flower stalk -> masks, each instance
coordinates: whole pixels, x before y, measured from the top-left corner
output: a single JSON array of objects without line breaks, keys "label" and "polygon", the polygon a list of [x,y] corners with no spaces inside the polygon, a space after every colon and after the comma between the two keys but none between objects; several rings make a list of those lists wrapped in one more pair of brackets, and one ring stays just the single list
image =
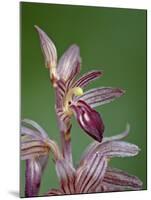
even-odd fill
[{"label": "flower stalk", "polygon": [[62,127],[62,125],[60,121],[59,120],[58,118],[58,127],[60,131],[61,144],[62,154],[65,160],[66,160],[71,163],[73,162],[72,158],[72,154],[71,139],[71,125],[65,126],[67,127]]}]

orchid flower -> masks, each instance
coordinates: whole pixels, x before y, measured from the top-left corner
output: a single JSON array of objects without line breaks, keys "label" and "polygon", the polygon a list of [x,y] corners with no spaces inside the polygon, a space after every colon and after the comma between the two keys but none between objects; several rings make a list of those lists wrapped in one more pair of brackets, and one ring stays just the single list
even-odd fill
[{"label": "orchid flower", "polygon": [[93,143],[89,145],[81,159],[79,165],[76,169],[68,162],[64,159],[58,160],[56,162],[56,169],[58,176],[60,180],[60,189],[50,189],[47,195],[75,194],[99,192],[123,191],[128,190],[140,190],[142,187],[142,182],[135,176],[129,174],[121,170],[109,167],[108,164],[109,160],[114,157],[128,157],[135,156],[139,153],[139,149],[136,145],[126,142],[120,140],[128,135],[129,129],[128,127],[123,133],[113,137],[108,138],[104,138],[101,143],[97,142],[93,142]]},{"label": "orchid flower", "polygon": [[50,74],[50,78],[54,87],[56,91],[56,113],[58,118],[58,122],[60,130],[62,137],[62,144],[64,153],[64,157],[71,161],[72,160],[71,155],[70,142],[71,116],[74,115],[78,123],[83,130],[90,136],[97,141],[100,142],[102,141],[104,129],[104,123],[101,116],[97,111],[93,109],[94,107],[108,103],[114,100],[124,94],[123,90],[118,88],[106,87],[95,88],[85,92],[83,91],[87,85],[101,76],[102,72],[95,70],[89,72],[83,75],[83,76],[76,80],[76,78],[80,71],[81,62],[79,46],[75,45],[71,45],[57,62],[57,52],[54,44],[44,31],[37,26],[35,26],[40,38],[41,46],[44,55],[46,67],[49,69]]},{"label": "orchid flower", "polygon": [[42,127],[32,120],[27,119],[23,119],[25,120],[22,120],[21,133],[21,158],[22,160],[26,160],[26,177],[25,196],[28,197],[37,196],[39,191],[42,175],[43,172],[47,164],[47,162],[49,157],[49,153],[52,152],[55,160],[57,159],[61,159],[62,157],[61,153],[58,146],[57,145],[54,140],[50,140],[46,132]]}]

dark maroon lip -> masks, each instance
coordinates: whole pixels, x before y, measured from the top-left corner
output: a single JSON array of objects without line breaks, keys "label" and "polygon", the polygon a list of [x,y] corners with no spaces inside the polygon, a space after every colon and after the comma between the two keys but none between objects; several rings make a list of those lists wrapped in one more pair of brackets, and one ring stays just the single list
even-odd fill
[{"label": "dark maroon lip", "polygon": [[88,105],[83,101],[82,102],[81,100],[77,102],[77,105],[72,105],[71,107],[80,126],[86,133],[94,139],[98,141],[99,142],[101,142],[103,137],[104,128],[104,124],[102,119],[99,113],[97,112]]}]

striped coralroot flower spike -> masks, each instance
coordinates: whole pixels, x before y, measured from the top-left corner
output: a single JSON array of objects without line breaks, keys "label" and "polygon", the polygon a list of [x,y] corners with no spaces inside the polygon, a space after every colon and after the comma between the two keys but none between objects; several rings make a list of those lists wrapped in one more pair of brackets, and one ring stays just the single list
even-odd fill
[{"label": "striped coralroot flower spike", "polygon": [[[118,135],[110,137],[104,137],[104,132],[105,128],[104,121],[100,113],[95,110],[95,107],[100,106],[113,101],[122,96],[125,92],[121,88],[107,87],[101,87],[85,90],[90,83],[102,76],[102,71],[97,70],[93,70],[84,74],[79,78],[76,77],[80,74],[81,65],[80,48],[75,44],[70,46],[58,60],[57,51],[54,43],[42,29],[37,26],[35,26],[39,36],[41,47],[45,61],[45,65],[49,72],[49,76],[53,87],[55,91],[55,109],[57,117],[58,127],[60,133],[61,145],[61,149],[54,140],[50,139],[47,133],[39,124],[32,120],[28,119],[22,120],[21,129],[21,159],[26,161],[25,184],[25,197],[33,197],[39,195],[39,192],[44,170],[46,169],[50,153],[53,155],[53,160],[58,178],[60,184],[58,188],[50,188],[50,190],[45,194],[49,196],[55,195],[88,193],[133,190],[140,190],[143,184],[139,178],[135,176],[116,168],[110,168],[109,163],[110,159],[117,157],[123,158],[137,156],[140,150],[138,146],[122,140],[128,135],[130,128],[128,124],[125,131]],[[73,116],[83,131],[93,140],[82,155],[76,168],[72,160],[71,138],[71,129],[72,127],[71,118]]]}]

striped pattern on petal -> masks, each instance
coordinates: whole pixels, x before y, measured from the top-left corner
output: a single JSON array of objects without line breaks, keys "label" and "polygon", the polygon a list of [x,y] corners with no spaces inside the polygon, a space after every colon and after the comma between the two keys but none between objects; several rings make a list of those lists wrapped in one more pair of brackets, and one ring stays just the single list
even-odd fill
[{"label": "striped pattern on petal", "polygon": [[70,119],[70,117],[65,114],[63,108],[64,104],[63,106],[65,96],[67,91],[66,84],[63,80],[59,80],[57,83],[58,85],[56,89],[56,103],[55,107],[58,118],[59,121],[61,122],[57,122],[61,124],[59,125],[63,127],[65,126],[66,123],[67,125]]},{"label": "striped pattern on petal", "polygon": [[79,97],[77,97],[76,96],[75,101],[82,100],[84,101],[92,107],[92,108],[98,106],[108,103],[123,95],[124,93],[124,91],[118,88],[102,87],[101,88],[97,88],[89,90]]},{"label": "striped pattern on petal", "polygon": [[109,158],[114,157],[126,157],[135,156],[139,153],[140,149],[135,145],[127,142],[121,141],[109,141],[102,143],[95,146],[94,145],[93,151],[85,156],[81,161],[80,163],[83,163],[85,159],[86,160],[89,160],[92,155],[97,152],[101,155],[105,156]]},{"label": "striped pattern on petal", "polygon": [[[126,142],[122,141],[121,141],[110,141],[106,142],[103,143],[99,144],[98,144],[92,153],[93,155],[93,152],[98,152],[100,154],[110,158],[113,157],[127,157],[134,156],[138,154],[140,150],[136,145]],[[91,154],[90,154],[84,159],[90,159]]]},{"label": "striped pattern on petal", "polygon": [[67,91],[66,85],[64,81],[63,80],[59,80],[57,81],[56,96],[56,108],[61,108],[62,110],[63,104],[63,100],[65,95]]},{"label": "striped pattern on petal", "polygon": [[106,173],[107,164],[107,160],[105,157],[101,156],[100,155],[96,153],[97,154],[92,155],[91,158],[77,169],[76,178],[75,186],[76,188],[76,192],[79,193],[87,193],[89,192],[99,184],[104,177],[105,171]]},{"label": "striped pattern on petal", "polygon": [[44,31],[37,26],[35,26],[36,29],[39,35],[40,40],[41,44],[41,48],[45,59],[45,64],[47,68],[55,67],[57,64],[57,53],[56,48],[54,44],[51,39],[50,39]]},{"label": "striped pattern on petal", "polygon": [[75,82],[72,86],[73,87],[79,87],[83,88],[87,86],[88,84],[94,80],[95,80],[101,76],[102,74],[103,73],[97,70],[94,70],[89,72],[87,73],[86,73]]},{"label": "striped pattern on petal", "polygon": [[[23,121],[22,119],[22,123],[26,125],[27,126],[21,126],[21,159],[25,160],[30,159],[36,158],[36,157],[48,155],[50,150],[50,142],[47,141],[50,141],[46,132],[45,131],[39,124],[32,120],[28,119],[24,119]],[[28,126],[30,127],[25,127]]]},{"label": "striped pattern on petal", "polygon": [[32,120],[27,119],[22,121],[28,125],[31,125],[32,128],[27,127],[25,126],[21,126],[21,159],[25,160],[30,159],[32,159],[41,156],[45,156],[49,155],[50,150],[54,155],[54,158],[57,159],[62,157],[62,155],[56,142],[50,139],[45,131],[42,127]]},{"label": "striped pattern on petal", "polygon": [[75,192],[75,184],[74,186],[75,180],[75,170],[70,163],[63,159],[61,160],[57,160],[56,163],[56,168],[57,174],[60,180],[61,188],[65,194],[74,194]]},{"label": "striped pattern on petal", "polygon": [[41,133],[40,132],[27,127],[23,125],[21,125],[21,130],[20,128],[21,135],[21,139],[24,140],[29,140],[27,139],[31,140],[31,138],[34,139],[41,139]]},{"label": "striped pattern on petal", "polygon": [[[24,125],[25,123],[26,127],[33,128],[31,129],[38,131],[36,132],[40,137],[45,138],[47,139],[48,137],[48,135],[44,129],[36,122],[30,119],[24,119],[21,121],[23,125],[24,128],[25,126]],[[28,129],[25,134],[31,134],[32,130],[31,132],[27,132],[29,131]],[[22,131],[26,130],[21,128],[21,133],[23,134],[25,133]]]},{"label": "striped pattern on petal", "polygon": [[[96,141],[91,143],[90,142],[90,146],[89,144],[88,146],[81,157],[81,161],[79,162],[84,162],[82,161],[88,158],[86,157],[88,157],[95,153],[98,146],[99,144],[100,146],[100,143]],[[130,129],[129,123],[128,125],[127,123],[126,129],[121,133],[114,136],[108,137],[104,137],[101,144],[105,142],[112,141],[114,141],[123,139],[127,136],[128,136]]]},{"label": "striped pattern on petal", "polygon": [[80,65],[79,65],[81,61],[79,47],[77,45],[74,45],[70,46],[60,59],[57,67],[57,72],[61,80],[62,78],[64,81],[68,81],[70,78],[70,81],[74,77],[76,76],[80,69]]},{"label": "striped pattern on petal", "polygon": [[37,196],[39,191],[42,173],[44,170],[48,161],[50,149],[53,152],[55,160],[62,158],[62,156],[57,145],[54,141],[49,139],[47,134],[42,127],[32,120],[27,119],[22,121],[22,123],[24,123],[30,127],[22,126],[21,127],[21,159],[26,160],[26,178],[25,176],[26,181],[25,192],[25,196],[28,197]]},{"label": "striped pattern on petal", "polygon": [[80,70],[80,64],[82,63],[78,62],[77,63],[76,67],[74,67],[70,76],[66,82],[66,88],[69,89],[71,88],[74,82],[77,75],[79,74]]},{"label": "striped pattern on petal", "polygon": [[139,178],[133,175],[131,175],[121,170],[113,168],[108,168],[105,175],[103,180],[104,182],[116,185],[125,186],[125,188],[133,189],[134,190],[138,190],[142,188],[142,183]]},{"label": "striped pattern on petal", "polygon": [[97,193],[106,192],[117,192],[126,191],[127,190],[125,186],[123,186],[112,184],[102,181],[103,182],[99,184],[95,189],[95,191],[92,191]]},{"label": "striped pattern on petal", "polygon": [[29,140],[22,142],[21,140],[21,159],[23,160],[32,159],[32,158],[44,155],[47,155],[48,154],[50,150],[50,146],[45,142],[40,140]]},{"label": "striped pattern on petal", "polygon": [[121,141],[108,141],[110,142],[105,142],[100,145],[98,145],[97,149],[96,147],[96,151],[99,151],[99,153],[104,155],[108,157],[127,157],[134,156],[138,154],[140,149],[135,145],[127,142]]},{"label": "striped pattern on petal", "polygon": [[42,169],[40,164],[38,160],[34,159],[30,159],[32,160],[27,160],[26,163],[26,175],[25,179],[26,177],[25,192],[25,196],[28,197],[32,197],[37,196],[40,188],[41,177],[42,173]]}]

